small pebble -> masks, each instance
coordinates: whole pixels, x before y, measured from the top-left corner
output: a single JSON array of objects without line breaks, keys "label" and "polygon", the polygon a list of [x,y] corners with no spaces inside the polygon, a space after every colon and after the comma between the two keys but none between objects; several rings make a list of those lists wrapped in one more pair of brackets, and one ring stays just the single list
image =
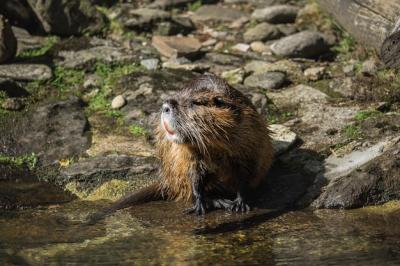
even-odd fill
[{"label": "small pebble", "polygon": [[112,101],[111,106],[112,109],[119,109],[123,107],[126,103],[126,101],[124,97],[121,95],[116,96]]}]

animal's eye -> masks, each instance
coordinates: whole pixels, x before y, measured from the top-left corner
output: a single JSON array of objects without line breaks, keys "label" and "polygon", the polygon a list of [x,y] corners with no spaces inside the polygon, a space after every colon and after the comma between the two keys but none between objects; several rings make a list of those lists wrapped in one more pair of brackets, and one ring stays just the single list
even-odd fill
[{"label": "animal's eye", "polygon": [[223,101],[222,97],[218,96],[213,99],[215,106],[220,107],[224,105],[224,101]]}]

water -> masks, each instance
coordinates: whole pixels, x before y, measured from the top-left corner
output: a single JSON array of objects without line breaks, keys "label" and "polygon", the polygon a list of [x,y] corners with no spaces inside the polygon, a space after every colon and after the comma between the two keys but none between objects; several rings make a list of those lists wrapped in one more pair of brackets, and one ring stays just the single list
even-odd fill
[{"label": "water", "polygon": [[155,202],[120,211],[95,225],[86,225],[82,223],[86,215],[106,202],[75,201],[64,205],[56,205],[39,209],[0,213],[0,265],[41,265],[45,264],[56,265],[98,264],[107,265],[138,265],[206,265],[210,264],[229,265],[252,265],[256,264],[269,265],[400,265],[400,203],[393,203],[383,208],[368,208],[348,211],[338,210],[308,210],[286,211],[258,209],[248,214],[233,214],[220,211],[212,212],[201,218],[182,214],[183,206],[177,203]]}]

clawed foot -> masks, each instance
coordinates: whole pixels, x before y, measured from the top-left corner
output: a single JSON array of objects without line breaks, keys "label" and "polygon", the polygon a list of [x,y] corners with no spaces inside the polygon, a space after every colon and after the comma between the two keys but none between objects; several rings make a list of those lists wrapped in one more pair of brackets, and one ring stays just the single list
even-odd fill
[{"label": "clawed foot", "polygon": [[251,208],[250,207],[249,205],[245,203],[241,197],[238,197],[231,203],[228,209],[231,211],[242,212],[249,212]]},{"label": "clawed foot", "polygon": [[200,200],[196,200],[195,204],[192,207],[185,210],[184,213],[189,214],[193,214],[193,213],[197,215],[204,215],[206,212],[205,204]]}]

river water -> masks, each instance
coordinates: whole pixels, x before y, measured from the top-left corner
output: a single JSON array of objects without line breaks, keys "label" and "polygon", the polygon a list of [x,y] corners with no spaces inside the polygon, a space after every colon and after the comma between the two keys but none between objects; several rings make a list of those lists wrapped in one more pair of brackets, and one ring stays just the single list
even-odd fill
[{"label": "river water", "polygon": [[204,218],[181,214],[184,206],[177,203],[165,202],[154,202],[120,211],[93,225],[86,225],[83,221],[87,214],[108,203],[77,200],[71,203],[27,210],[2,212],[0,216],[0,265],[73,265],[90,264],[115,265],[247,265],[400,265],[400,203],[392,202],[383,207],[372,207],[355,210],[277,210],[257,209],[247,214],[239,214],[220,211],[209,212]]}]

